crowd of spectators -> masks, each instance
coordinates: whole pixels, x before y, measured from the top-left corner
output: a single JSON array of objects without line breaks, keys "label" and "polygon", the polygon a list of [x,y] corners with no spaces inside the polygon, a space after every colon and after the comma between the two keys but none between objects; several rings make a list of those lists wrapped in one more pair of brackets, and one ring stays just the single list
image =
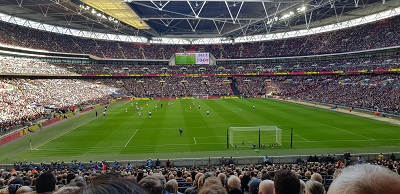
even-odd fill
[{"label": "crowd of spectators", "polygon": [[67,70],[67,68],[61,68],[57,66],[57,63],[51,63],[45,62],[38,60],[27,60],[23,59],[7,58],[0,58],[0,72],[3,74],[8,74],[37,75],[47,75],[58,74],[62,75],[69,74],[73,74],[73,72]]},{"label": "crowd of spectators", "polygon": [[400,28],[398,24],[400,21],[400,17],[395,17],[376,22],[354,27],[331,32],[301,37],[270,41],[247,43],[216,45],[159,45],[139,44],[123,42],[90,39],[47,32],[2,22],[0,29],[0,42],[4,44],[19,46],[21,47],[68,53],[81,53],[94,55],[103,58],[136,59],[170,59],[176,52],[193,51],[200,51],[212,53],[217,59],[246,58],[255,58],[285,56],[311,55],[316,54],[345,52],[365,50],[395,46],[400,45]]},{"label": "crowd of spectators", "polygon": [[[169,163],[164,164],[152,162],[150,166],[148,160],[145,166],[132,166],[130,162],[122,163],[118,161],[110,162],[105,161],[84,163],[75,161],[67,163],[57,161],[50,164],[37,164],[25,162],[15,162],[12,171],[0,170],[0,193],[10,194],[19,193],[123,193],[158,194],[181,193],[193,194],[197,193],[210,194],[244,193],[257,194],[279,193],[308,194],[340,193],[349,188],[360,190],[355,194],[368,193],[378,194],[383,191],[387,194],[394,194],[398,191],[400,183],[400,166],[393,154],[388,158],[377,158],[368,162],[360,162],[351,157],[343,163],[342,158],[333,155],[321,156],[310,156],[307,161],[299,160],[291,164],[274,164],[270,163],[236,166],[232,159],[229,163],[212,166],[182,166],[176,167]],[[370,189],[374,192],[365,192]],[[383,181],[382,177],[386,177]]]},{"label": "crowd of spectators", "polygon": [[369,71],[383,69],[400,68],[400,58],[396,56],[387,56],[385,57],[376,57],[353,59],[338,59],[315,61],[312,62],[304,61],[280,63],[258,64],[243,64],[237,65],[233,64],[225,65],[189,65],[185,66],[173,65],[121,65],[115,64],[111,65],[89,64],[77,64],[65,63],[45,62],[38,60],[34,60],[11,58],[0,58],[0,68],[2,74],[17,75],[72,75],[79,74],[83,75],[104,74],[192,74],[227,74],[260,73],[283,72],[313,72],[342,71],[346,72],[354,70],[362,70]]},{"label": "crowd of spectators", "polygon": [[3,133],[10,129],[23,125],[29,125],[29,122],[47,116],[54,115],[55,112],[66,112],[71,111],[86,104],[91,104],[106,101],[112,98],[109,90],[113,88],[111,87],[88,82],[83,80],[69,79],[8,79],[2,78],[0,81],[0,90],[1,94],[0,105],[0,131]]},{"label": "crowd of spectators", "polygon": [[226,73],[233,72],[231,68],[226,67],[221,67],[206,65],[193,65],[181,66],[177,65],[173,66],[167,65],[121,65],[109,65],[87,64],[69,64],[66,63],[62,64],[55,64],[60,68],[68,69],[77,73],[85,75],[90,74],[128,74],[126,73],[133,74],[207,74]]},{"label": "crowd of spectators", "polygon": [[365,108],[381,112],[388,112],[397,114],[400,113],[400,89],[400,76],[396,74],[388,74],[386,75],[359,75],[341,76],[331,81],[326,81],[320,82],[313,87],[303,92],[296,93],[291,97],[314,101],[315,100],[326,103],[330,103],[355,107]]},{"label": "crowd of spectators", "polygon": [[355,59],[338,59],[314,61],[304,61],[280,63],[256,64],[249,64],[209,65],[190,65],[186,66],[172,65],[110,65],[86,64],[53,63],[52,66],[56,66],[61,69],[65,69],[65,73],[69,73],[73,72],[79,74],[87,75],[94,74],[166,74],[232,74],[255,73],[288,72],[317,72],[338,71],[340,70],[345,72],[353,70],[365,70],[369,71],[373,70],[382,69],[399,68],[400,58],[396,56],[388,56],[384,57],[375,57]]},{"label": "crowd of spectators", "polygon": [[270,95],[287,96],[291,94],[299,92],[309,88],[310,87],[325,79],[330,76],[274,76],[270,77],[264,76],[259,76],[255,77],[235,77],[236,83],[240,96],[247,97],[258,97],[266,95]]},{"label": "crowd of spectators", "polygon": [[123,87],[127,90],[130,95],[138,97],[173,97],[196,96],[227,96],[232,95],[231,86],[225,82],[223,82],[227,80],[223,77],[147,77],[149,78],[125,79],[121,79],[123,82]]},{"label": "crowd of spectators", "polygon": [[369,71],[381,69],[400,68],[400,58],[392,56],[393,57],[374,57],[372,58],[324,61],[304,62],[295,62],[262,64],[220,65],[190,65],[186,66],[152,65],[147,66],[143,65],[118,65],[82,64],[60,63],[43,62],[38,60],[29,60],[10,58],[0,58],[0,68],[2,74],[15,75],[74,75],[78,74],[85,75],[110,74],[174,74],[178,75],[189,74],[231,74],[231,75],[247,73],[253,73],[257,74],[261,73],[284,72],[313,72],[342,71],[346,72],[354,70],[362,70]]},{"label": "crowd of spectators", "polygon": [[275,95],[283,97],[290,97],[295,99],[299,98],[303,100],[323,102],[323,103],[340,105],[356,107],[366,109],[377,110],[380,112],[400,113],[400,98],[398,94],[400,93],[400,76],[397,74],[369,74],[365,75],[341,75],[343,76],[333,75],[303,76],[276,76],[266,77],[262,76],[258,77],[235,77],[237,87],[241,96],[248,97],[252,97],[264,95]]}]

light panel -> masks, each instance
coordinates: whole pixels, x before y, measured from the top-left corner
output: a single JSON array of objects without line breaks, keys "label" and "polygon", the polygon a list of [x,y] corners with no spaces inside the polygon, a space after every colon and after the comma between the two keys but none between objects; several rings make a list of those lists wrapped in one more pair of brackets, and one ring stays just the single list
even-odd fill
[{"label": "light panel", "polygon": [[150,28],[126,3],[121,1],[122,0],[80,0],[84,3],[110,16],[129,25],[134,27],[138,29],[150,29]]}]

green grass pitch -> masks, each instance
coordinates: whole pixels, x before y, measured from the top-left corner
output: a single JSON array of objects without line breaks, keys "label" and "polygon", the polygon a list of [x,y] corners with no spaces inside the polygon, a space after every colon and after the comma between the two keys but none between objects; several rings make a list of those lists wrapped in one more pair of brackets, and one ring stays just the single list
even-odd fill
[{"label": "green grass pitch", "polygon": [[186,55],[176,55],[176,57],[175,61],[177,65],[184,65],[188,64],[191,65],[196,64],[196,56]]},{"label": "green grass pitch", "polygon": [[[102,116],[103,107],[98,109],[99,116],[95,119],[95,111],[65,120],[49,128],[21,138],[0,148],[0,163],[11,163],[24,160],[38,162],[56,160],[70,161],[75,159],[81,161],[98,160],[130,160],[150,158],[166,159],[170,158],[240,156],[254,156],[258,154],[249,147],[227,149],[226,138],[227,129],[232,126],[257,126],[264,125],[277,126],[282,129],[282,138],[283,146],[272,148],[267,147],[260,150],[261,154],[276,155],[298,155],[342,153],[346,151],[357,153],[394,152],[400,148],[400,129],[399,125],[394,125],[328,110],[304,106],[286,102],[266,99],[223,99],[213,100],[138,101],[126,101],[115,103],[108,106],[107,116]],[[140,118],[134,106],[136,102],[144,109]],[[293,148],[290,148],[290,131],[293,127]],[[183,128],[183,135],[179,134],[178,128]],[[152,111],[152,118],[149,117],[148,111]],[[172,102],[174,107],[168,106],[168,102]],[[210,117],[206,115],[206,110],[210,111]],[[28,143],[32,139],[32,150]],[[254,104],[256,110],[251,110]],[[200,104],[201,110],[197,109]]]}]

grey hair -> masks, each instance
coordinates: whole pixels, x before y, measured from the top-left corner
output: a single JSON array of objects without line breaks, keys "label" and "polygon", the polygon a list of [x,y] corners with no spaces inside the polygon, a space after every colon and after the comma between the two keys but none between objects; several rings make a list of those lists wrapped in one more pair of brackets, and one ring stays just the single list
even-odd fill
[{"label": "grey hair", "polygon": [[228,187],[231,189],[240,189],[241,185],[241,180],[239,179],[240,178],[234,175],[230,175],[232,176],[229,176],[227,183]]},{"label": "grey hair", "polygon": [[315,173],[311,175],[311,180],[316,181],[322,183],[323,179],[321,175],[322,174],[316,173]]},{"label": "grey hair", "polygon": [[303,180],[299,179],[300,183],[300,190],[299,194],[305,194],[305,182]]},{"label": "grey hair", "polygon": [[309,181],[305,184],[305,188],[306,194],[324,194],[325,192],[324,186],[321,183],[317,181],[309,180],[311,181]]},{"label": "grey hair", "polygon": [[342,171],[332,183],[328,191],[328,194],[379,194],[383,193],[388,194],[398,194],[400,190],[400,176],[396,174],[388,169],[381,166],[368,164],[356,164],[343,169]]}]

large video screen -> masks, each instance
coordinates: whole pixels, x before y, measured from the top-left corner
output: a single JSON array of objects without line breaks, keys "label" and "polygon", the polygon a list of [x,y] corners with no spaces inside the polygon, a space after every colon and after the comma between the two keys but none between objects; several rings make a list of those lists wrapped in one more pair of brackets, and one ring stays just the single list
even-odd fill
[{"label": "large video screen", "polygon": [[176,53],[175,61],[176,65],[186,65],[203,64],[209,64],[209,53]]}]

